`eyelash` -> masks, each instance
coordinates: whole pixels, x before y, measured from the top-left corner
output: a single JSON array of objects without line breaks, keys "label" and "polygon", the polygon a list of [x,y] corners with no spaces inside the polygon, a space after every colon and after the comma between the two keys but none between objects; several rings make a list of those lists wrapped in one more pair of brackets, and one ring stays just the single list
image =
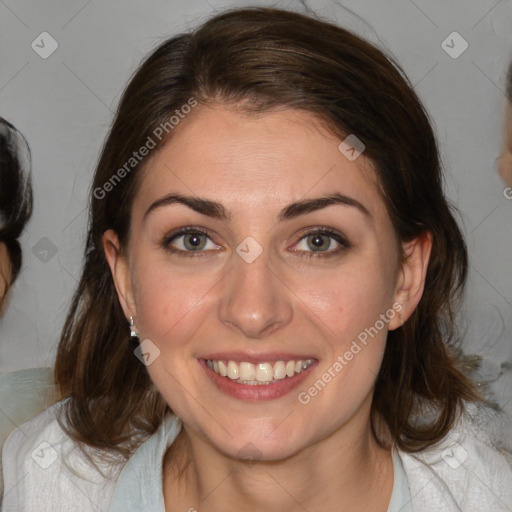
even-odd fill
[{"label": "eyelash", "polygon": [[[318,227],[303,234],[295,245],[296,245],[304,239],[313,235],[326,235],[330,237],[341,245],[337,249],[329,251],[318,251],[320,252],[310,251],[304,252],[300,255],[306,259],[315,258],[322,258],[333,257],[350,248],[352,246],[345,237],[338,233],[326,227]],[[208,230],[198,227],[190,226],[181,229],[175,232],[165,236],[161,243],[162,248],[171,253],[177,254],[184,257],[203,257],[206,251],[185,251],[181,249],[176,249],[171,246],[171,242],[183,235],[192,234],[202,234],[207,236],[211,241],[212,235]],[[292,251],[296,253],[301,253],[301,251]]]}]

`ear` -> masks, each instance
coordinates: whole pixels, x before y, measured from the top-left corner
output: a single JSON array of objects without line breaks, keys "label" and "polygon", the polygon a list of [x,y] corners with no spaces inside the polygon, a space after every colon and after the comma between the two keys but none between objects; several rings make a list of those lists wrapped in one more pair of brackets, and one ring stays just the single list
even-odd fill
[{"label": "ear", "polygon": [[394,297],[395,303],[400,304],[401,308],[396,310],[401,313],[389,321],[389,330],[395,329],[401,326],[412,314],[419,302],[423,294],[427,269],[432,247],[432,235],[430,231],[426,231],[411,241],[402,243],[403,259],[398,274]]},{"label": "ear", "polygon": [[136,308],[134,298],[130,267],[127,258],[121,251],[118,236],[113,230],[107,230],[103,236],[103,245],[105,256],[109,265],[119,300],[125,315],[127,319],[131,316],[136,317]]}]

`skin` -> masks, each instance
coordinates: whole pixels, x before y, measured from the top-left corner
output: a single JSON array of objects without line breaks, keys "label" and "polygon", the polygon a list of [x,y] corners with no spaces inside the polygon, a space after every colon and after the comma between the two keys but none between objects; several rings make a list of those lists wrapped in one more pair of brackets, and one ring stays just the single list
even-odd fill
[{"label": "skin", "polygon": [[501,157],[500,155],[498,166],[498,171],[501,177],[507,186],[512,187],[512,104],[508,101],[504,123],[504,133]]},{"label": "skin", "polygon": [[0,242],[0,314],[4,311],[6,304],[8,284],[11,278],[11,268],[10,259],[7,247],[4,242]]},{"label": "skin", "polygon": [[[174,448],[164,459],[164,498],[167,511],[200,510],[332,511],[387,510],[393,483],[391,451],[379,447],[369,429],[369,415],[376,376],[381,364],[388,329],[397,329],[411,314],[422,295],[431,242],[429,234],[402,245],[405,261],[378,189],[371,162],[363,155],[351,163],[338,149],[339,139],[321,127],[312,114],[290,110],[249,117],[218,104],[210,107],[198,106],[176,130],[168,144],[147,163],[133,206],[128,250],[122,251],[114,231],[104,233],[104,249],[126,317],[134,316],[141,340],[150,339],[162,352],[147,368],[155,385],[185,425]],[[197,359],[213,350],[258,353],[277,351],[311,355],[319,361],[303,385],[279,399],[253,403],[223,394],[212,384]],[[307,406],[297,402],[297,393],[308,389],[365,328],[370,327],[396,302],[402,304],[402,320],[397,314]],[[208,229],[211,233],[201,257],[190,258],[170,253],[159,242],[178,228],[192,225]],[[155,209],[143,218],[150,205],[170,192],[199,196],[220,202],[232,213],[229,221],[216,220],[176,203]],[[335,191],[355,199],[369,211],[368,216],[354,206],[334,205],[278,223],[278,212],[292,202],[329,195]],[[305,234],[324,226],[344,235],[352,245],[338,254],[323,259]],[[236,247],[249,235],[263,247],[263,253],[250,265],[236,253]],[[249,466],[238,453],[249,443],[258,451],[258,463]],[[332,254],[340,246],[327,235],[324,244]],[[176,472],[181,460],[191,460],[180,478]],[[184,236],[170,242],[175,248],[185,250]]]}]

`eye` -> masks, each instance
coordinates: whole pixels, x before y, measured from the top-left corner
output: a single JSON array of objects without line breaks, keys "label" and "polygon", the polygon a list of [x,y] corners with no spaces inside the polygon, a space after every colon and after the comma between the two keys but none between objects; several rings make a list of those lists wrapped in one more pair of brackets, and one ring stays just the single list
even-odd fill
[{"label": "eye", "polygon": [[305,252],[304,257],[327,257],[336,255],[348,249],[351,245],[343,235],[326,228],[318,228],[303,235],[295,247],[294,252]]},{"label": "eye", "polygon": [[[208,232],[200,228],[192,227],[187,227],[166,236],[162,242],[162,247],[172,253],[176,253],[187,257],[200,256],[204,251],[213,250],[220,248],[212,241]],[[197,254],[189,254],[191,253],[199,253]]]}]

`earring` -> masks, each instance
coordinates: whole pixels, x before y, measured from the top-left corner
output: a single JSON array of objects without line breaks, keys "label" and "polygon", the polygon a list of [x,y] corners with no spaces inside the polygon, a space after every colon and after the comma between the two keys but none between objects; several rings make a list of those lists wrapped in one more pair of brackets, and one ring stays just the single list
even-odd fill
[{"label": "earring", "polygon": [[134,325],[134,317],[132,316],[131,315],[129,319],[130,331],[130,338],[139,338],[139,335]]},{"label": "earring", "polygon": [[400,320],[401,322],[401,326],[405,325],[404,324],[403,315],[400,311],[399,313]]}]

